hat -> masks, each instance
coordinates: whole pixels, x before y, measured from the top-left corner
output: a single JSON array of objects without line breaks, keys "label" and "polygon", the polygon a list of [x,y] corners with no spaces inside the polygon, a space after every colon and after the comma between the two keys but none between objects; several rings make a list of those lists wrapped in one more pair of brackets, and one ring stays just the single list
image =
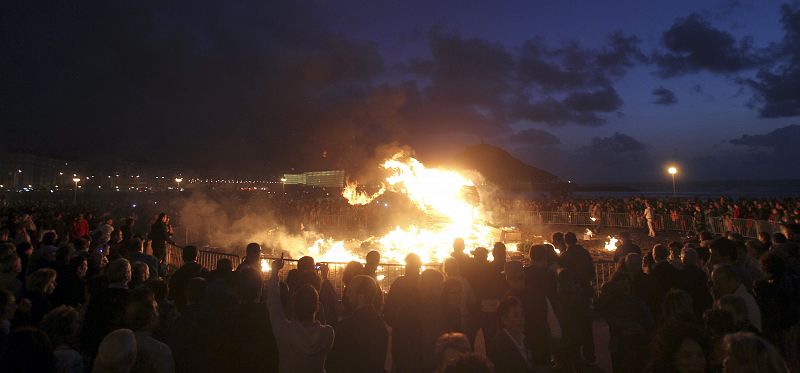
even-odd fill
[{"label": "hat", "polygon": [[471,251],[471,253],[473,256],[477,256],[479,254],[484,256],[488,256],[489,252],[485,247],[477,247],[477,248]]},{"label": "hat", "polygon": [[522,263],[519,261],[513,260],[515,261],[509,261],[505,263],[504,270],[502,273],[509,277],[515,277],[515,278],[524,276],[524,271]]}]

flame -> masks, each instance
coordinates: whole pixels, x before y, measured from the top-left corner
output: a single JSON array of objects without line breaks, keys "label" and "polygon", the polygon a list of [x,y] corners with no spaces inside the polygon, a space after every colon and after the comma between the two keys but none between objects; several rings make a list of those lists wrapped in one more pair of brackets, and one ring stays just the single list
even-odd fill
[{"label": "flame", "polygon": [[271,269],[270,265],[267,260],[268,259],[261,259],[260,263],[261,271],[264,272],[269,272]]},{"label": "flame", "polygon": [[594,234],[591,230],[587,228],[585,232],[585,235],[589,235],[587,236],[592,237]]},{"label": "flame", "polygon": [[609,240],[605,242],[605,246],[604,247],[606,251],[612,252],[616,250],[617,248],[616,243],[617,245],[618,239],[612,236],[607,237]]},{"label": "flame", "polygon": [[[435,215],[443,223],[433,226],[422,227],[415,225],[399,226],[380,237],[374,237],[365,241],[376,247],[380,248],[382,259],[386,262],[402,263],[408,253],[415,253],[426,263],[441,262],[451,253],[453,238],[462,237],[467,248],[482,246],[490,247],[499,237],[495,237],[499,230],[491,228],[485,224],[476,205],[468,200],[464,194],[464,188],[474,188],[475,184],[472,180],[454,171],[425,167],[422,163],[403,152],[398,152],[380,166],[386,175],[377,192],[370,194],[358,190],[359,183],[348,181],[342,193],[343,197],[352,205],[364,205],[370,203],[388,190],[406,196],[418,210],[430,215]],[[355,250],[363,242],[353,242],[351,246],[348,242],[322,238],[315,241],[307,249],[306,255],[311,255],[319,261],[344,262],[360,259]],[[517,250],[515,244],[509,251]]]},{"label": "flame", "polygon": [[385,188],[383,186],[375,193],[369,196],[367,193],[358,191],[358,186],[359,186],[357,182],[352,182],[348,180],[344,189],[343,188],[342,196],[352,205],[365,205],[371,202],[385,192]]}]

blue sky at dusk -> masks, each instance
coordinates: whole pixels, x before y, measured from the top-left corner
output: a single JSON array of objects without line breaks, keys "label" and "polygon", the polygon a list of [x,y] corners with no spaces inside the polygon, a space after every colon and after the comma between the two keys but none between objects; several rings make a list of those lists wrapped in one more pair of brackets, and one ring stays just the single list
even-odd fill
[{"label": "blue sky at dusk", "polygon": [[201,169],[241,173],[267,173],[289,168],[339,167],[354,171],[383,144],[409,145],[433,158],[455,153],[463,146],[485,141],[504,148],[522,160],[566,178],[589,182],[654,181],[664,177],[663,165],[677,161],[685,178],[697,180],[795,178],[791,164],[800,154],[800,86],[800,4],[796,1],[760,1],[738,0],[646,2],[638,1],[312,1],[281,4],[254,1],[212,2],[87,2],[80,5],[46,8],[18,0],[3,12],[0,67],[12,77],[4,82],[0,119],[10,130],[3,147],[92,159],[86,148],[121,158],[168,159]]}]

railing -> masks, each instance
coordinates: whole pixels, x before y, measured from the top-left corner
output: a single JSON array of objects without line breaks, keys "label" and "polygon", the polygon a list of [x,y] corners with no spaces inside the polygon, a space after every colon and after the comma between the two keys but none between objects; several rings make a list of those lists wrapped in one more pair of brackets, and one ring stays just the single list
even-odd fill
[{"label": "railing", "polygon": [[[201,265],[208,270],[212,270],[216,268],[217,264],[220,259],[227,259],[231,261],[233,270],[237,268],[241,261],[240,257],[238,255],[205,250],[198,250],[197,261]],[[172,272],[183,265],[182,254],[182,248],[173,244],[167,243],[166,248],[166,257],[165,259],[168,272]]]}]

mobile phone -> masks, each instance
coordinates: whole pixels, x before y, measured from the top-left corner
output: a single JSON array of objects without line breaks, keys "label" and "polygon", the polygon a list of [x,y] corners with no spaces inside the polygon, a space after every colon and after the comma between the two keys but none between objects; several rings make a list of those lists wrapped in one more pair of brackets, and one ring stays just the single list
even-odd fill
[{"label": "mobile phone", "polygon": [[321,270],[321,265],[318,264],[314,266],[315,270],[319,270],[317,271]]}]

